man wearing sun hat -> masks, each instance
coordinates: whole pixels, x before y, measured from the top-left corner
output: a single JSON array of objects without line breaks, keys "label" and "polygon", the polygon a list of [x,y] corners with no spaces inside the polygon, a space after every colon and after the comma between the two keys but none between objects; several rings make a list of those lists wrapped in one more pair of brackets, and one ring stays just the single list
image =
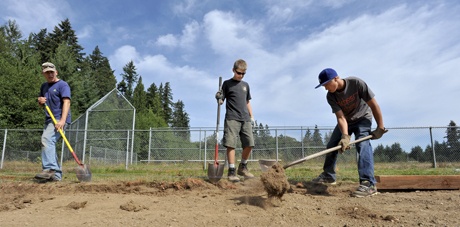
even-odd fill
[{"label": "man wearing sun hat", "polygon": [[[377,139],[381,138],[383,134],[387,132],[385,128],[381,111],[372,91],[362,79],[355,77],[340,78],[335,70],[331,68],[326,68],[320,72],[318,78],[320,83],[315,88],[323,86],[328,92],[326,98],[333,112],[336,116],[337,124],[332,133],[326,148],[330,148],[341,145],[340,154],[349,148],[351,135],[355,133],[355,140],[369,135],[373,135],[372,139]],[[373,195],[377,193],[376,181],[374,175],[374,167],[373,150],[369,140],[366,140],[356,144],[357,153],[359,154],[358,160],[359,188],[351,194],[355,197],[364,197]],[[335,170],[338,153],[337,151],[326,155],[322,173],[312,181],[316,183],[323,183],[336,184],[336,174]],[[377,124],[377,128],[373,131],[371,129],[372,122],[373,116]]]},{"label": "man wearing sun hat", "polygon": [[44,130],[41,138],[42,148],[42,152],[41,156],[42,160],[42,172],[36,175],[35,178],[41,182],[45,181],[58,181],[62,180],[62,171],[58,159],[56,148],[56,143],[61,137],[59,130],[64,130],[66,125],[71,123],[70,103],[71,97],[71,90],[67,82],[61,80],[57,77],[58,72],[54,64],[49,62],[42,63],[42,74],[46,81],[41,86],[38,100],[38,104],[43,108],[46,102],[58,123],[54,124],[51,117],[45,109],[45,119]]}]

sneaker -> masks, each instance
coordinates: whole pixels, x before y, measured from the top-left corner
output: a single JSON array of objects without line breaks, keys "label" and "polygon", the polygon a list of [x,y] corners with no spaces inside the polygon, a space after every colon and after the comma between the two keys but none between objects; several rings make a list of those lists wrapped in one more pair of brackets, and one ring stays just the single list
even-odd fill
[{"label": "sneaker", "polygon": [[247,167],[247,163],[240,163],[238,167],[238,169],[237,174],[241,176],[245,177],[245,179],[254,178],[254,175],[250,173]]},{"label": "sneaker", "polygon": [[240,181],[239,177],[237,177],[235,173],[236,171],[236,169],[234,168],[229,168],[228,171],[228,180],[234,182],[238,182]]},{"label": "sneaker", "polygon": [[327,176],[323,173],[321,173],[318,177],[313,179],[312,181],[313,183],[322,184],[328,184],[335,185],[336,183],[336,181],[332,178]]},{"label": "sneaker", "polygon": [[54,177],[55,177],[55,171],[53,170],[43,170],[43,171],[35,176],[36,179],[50,179]]},{"label": "sneaker", "polygon": [[357,190],[352,193],[352,196],[361,198],[362,197],[372,196],[373,195],[378,194],[377,189],[375,185],[371,185],[369,181],[363,181],[357,189]]}]

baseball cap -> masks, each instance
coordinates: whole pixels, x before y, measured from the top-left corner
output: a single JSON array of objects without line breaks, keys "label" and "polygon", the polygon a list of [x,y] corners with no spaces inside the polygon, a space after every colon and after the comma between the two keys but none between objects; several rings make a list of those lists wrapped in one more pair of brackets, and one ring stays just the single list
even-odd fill
[{"label": "baseball cap", "polygon": [[46,62],[42,64],[42,71],[43,73],[48,71],[52,71],[56,72],[56,69],[54,64],[50,62]]},{"label": "baseball cap", "polygon": [[316,86],[315,89],[327,83],[339,75],[337,73],[334,69],[330,68],[325,68],[327,69],[322,70],[319,75],[318,77],[319,83],[320,84]]}]

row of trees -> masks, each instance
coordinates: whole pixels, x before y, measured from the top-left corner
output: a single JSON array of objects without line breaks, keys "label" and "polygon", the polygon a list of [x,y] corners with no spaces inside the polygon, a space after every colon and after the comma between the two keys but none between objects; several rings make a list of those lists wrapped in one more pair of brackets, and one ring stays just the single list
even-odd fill
[{"label": "row of trees", "polygon": [[52,33],[43,28],[37,33],[31,33],[27,38],[23,38],[19,27],[15,21],[9,21],[4,25],[0,27],[0,75],[2,79],[0,86],[0,95],[5,98],[0,100],[0,128],[41,128],[43,123],[43,113],[38,107],[36,100],[41,83],[45,82],[41,72],[40,65],[44,62],[52,62],[57,66],[59,78],[69,83],[72,90],[72,118],[75,119],[82,114],[94,103],[116,87],[133,105],[137,111],[137,121],[136,128],[141,129],[153,127],[189,128],[189,117],[185,110],[185,104],[180,100],[174,102],[171,88],[169,82],[162,83],[158,86],[153,82],[146,91],[142,82],[142,78],[136,71],[136,67],[132,61],[128,62],[123,69],[122,80],[118,83],[108,60],[96,45],[91,54],[85,57],[84,49],[78,42],[78,38],[71,26],[70,20],[66,19],[54,27]]},{"label": "row of trees", "polygon": [[[373,149],[377,162],[396,162],[404,160],[408,161],[427,162],[432,162],[434,158],[439,161],[443,162],[456,161],[460,161],[460,129],[453,120],[450,122],[446,131],[445,141],[440,142],[435,140],[432,144],[427,144],[424,150],[420,145],[413,146],[410,151],[406,151],[402,148],[400,143],[396,143],[384,146],[380,144]],[[305,147],[308,153],[313,153],[318,152],[318,148],[324,148],[330,138],[332,132],[331,131],[323,133],[323,135],[316,125],[314,129],[307,129],[301,142],[296,139],[282,134],[278,136],[278,141],[281,147],[290,147],[293,149],[285,151],[288,156],[293,156],[298,155],[298,147]],[[261,150],[273,148],[274,138],[270,133],[268,126],[263,127],[261,123],[255,130],[256,148]],[[352,154],[350,158],[354,158]]]}]

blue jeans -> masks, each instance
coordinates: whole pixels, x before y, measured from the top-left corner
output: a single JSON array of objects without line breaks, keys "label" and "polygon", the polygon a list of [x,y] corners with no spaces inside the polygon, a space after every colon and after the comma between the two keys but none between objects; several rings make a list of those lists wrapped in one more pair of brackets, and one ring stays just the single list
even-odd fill
[{"label": "blue jeans", "polygon": [[[366,140],[356,144],[356,147],[358,155],[358,171],[360,184],[364,181],[369,181],[372,186],[376,184],[374,173],[374,163],[373,150],[371,145],[370,140]],[[355,139],[357,139],[370,135],[371,129],[372,121],[368,119],[363,119],[353,124],[348,125],[348,131],[350,135],[353,134],[355,135]],[[335,169],[338,155],[338,151],[334,151],[326,155],[326,156],[323,168],[324,171],[323,174],[336,180],[336,174]],[[327,145],[327,148],[331,148],[337,146],[341,138],[342,134],[337,124],[332,133],[331,137]]]},{"label": "blue jeans", "polygon": [[42,148],[42,152],[41,156],[42,160],[42,170],[54,170],[56,178],[62,179],[62,172],[61,168],[59,164],[58,157],[56,150],[56,143],[61,137],[60,133],[56,130],[54,125],[51,121],[50,123],[44,125],[44,130],[41,138]]}]

